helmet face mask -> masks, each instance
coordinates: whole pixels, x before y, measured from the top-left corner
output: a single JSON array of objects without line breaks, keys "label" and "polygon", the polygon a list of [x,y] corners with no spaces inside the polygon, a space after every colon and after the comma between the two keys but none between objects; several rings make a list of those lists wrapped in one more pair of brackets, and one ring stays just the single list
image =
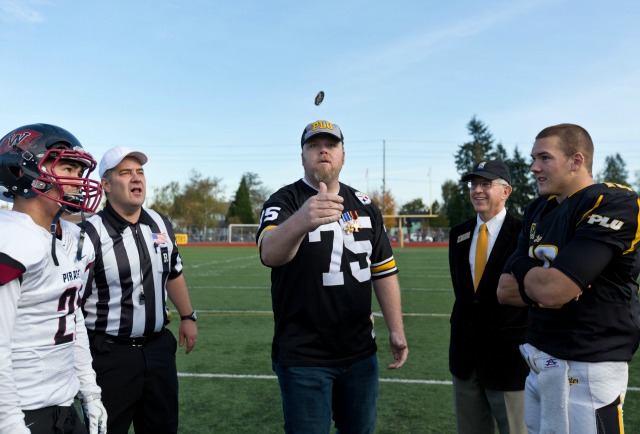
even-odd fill
[{"label": "helmet face mask", "polygon": [[[96,168],[96,162],[75,137],[66,130],[52,125],[42,124],[34,124],[19,128],[6,135],[0,142],[0,185],[6,188],[3,200],[10,200],[17,195],[26,198],[32,198],[39,195],[66,206],[68,211],[73,212],[87,211],[94,212],[100,204],[102,193],[101,183],[88,177]],[[67,173],[57,173],[56,167],[66,161],[73,161],[85,168],[79,176],[71,176]]]},{"label": "helmet face mask", "polygon": [[[88,178],[96,167],[96,161],[82,149],[71,150],[65,149],[54,149],[48,151],[37,164],[39,176],[32,181],[32,189],[35,193],[67,206],[68,211],[73,213],[83,211],[94,212],[100,204],[102,193],[100,182]],[[77,177],[57,173],[56,167],[67,161],[75,161],[83,167],[81,175]],[[48,170],[44,163],[52,160]],[[57,190],[57,195],[51,195],[52,190]]]}]

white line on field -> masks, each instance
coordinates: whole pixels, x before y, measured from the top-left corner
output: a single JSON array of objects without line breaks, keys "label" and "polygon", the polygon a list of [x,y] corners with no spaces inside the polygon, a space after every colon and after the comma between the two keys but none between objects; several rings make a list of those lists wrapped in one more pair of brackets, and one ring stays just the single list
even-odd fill
[{"label": "white line on field", "polygon": [[[278,378],[274,375],[258,375],[236,374],[208,374],[186,373],[178,373],[179,377],[211,378],[242,379],[260,379],[275,380]],[[385,383],[421,384],[432,385],[452,385],[452,382],[447,380],[427,380],[405,379],[398,379],[380,378],[379,381]],[[627,391],[640,391],[640,387],[628,387]]]},{"label": "white line on field", "polygon": [[[401,315],[408,317],[430,317],[449,318],[451,314],[435,313],[406,313],[406,312]],[[380,312],[376,312],[375,311],[374,316],[378,316],[382,317],[382,313]]]},{"label": "white line on field", "polygon": [[211,289],[220,290],[224,289],[241,290],[264,290],[267,294],[271,287],[267,286],[225,286],[203,285],[193,285],[189,284],[189,289]]},{"label": "white line on field", "polygon": [[401,288],[402,291],[414,291],[435,292],[451,292],[454,290],[451,288],[426,288],[422,287],[414,288],[408,287],[410,288],[404,287]]},{"label": "white line on field", "polygon": [[[198,310],[198,315],[207,314],[237,314],[272,315],[274,312],[267,310]],[[402,316],[411,317],[445,317],[449,318],[450,314],[438,313],[408,313],[404,312]],[[382,312],[373,312],[373,316],[382,317]],[[177,313],[174,309],[171,313]]]},{"label": "white line on field", "polygon": [[[202,310],[198,309],[198,315],[203,314],[251,314],[264,315],[266,314],[271,315],[274,313],[269,310]],[[176,313],[176,311],[171,311]]]},{"label": "white line on field", "polygon": [[[402,315],[406,317],[442,317],[442,318],[446,317],[446,318],[450,317],[450,314],[436,313],[408,313],[404,312]],[[377,317],[383,317],[382,313],[380,312],[373,312],[373,315]]]},{"label": "white line on field", "polygon": [[195,269],[203,267],[207,267],[213,265],[225,264],[229,263],[240,262],[247,262],[253,259],[255,259],[255,255],[250,255],[252,256],[247,256],[232,258],[210,261],[199,264],[190,264],[184,267],[188,269],[191,268]]},{"label": "white line on field", "polygon": [[[190,284],[189,287],[191,289],[204,289],[221,290],[225,289],[238,290],[262,290],[269,291],[271,287],[267,285],[259,286],[228,286],[206,285],[196,285]],[[402,291],[434,292],[450,292],[454,291],[450,288],[427,288],[419,287],[415,288],[409,287],[403,287]]]},{"label": "white line on field", "polygon": [[[257,375],[235,374],[208,374],[186,373],[178,373],[179,377],[211,378],[241,379],[262,379],[275,380],[278,378],[274,375]],[[452,381],[430,380],[421,380],[399,379],[392,379],[380,378],[379,382],[396,383],[423,384],[452,385]]]}]

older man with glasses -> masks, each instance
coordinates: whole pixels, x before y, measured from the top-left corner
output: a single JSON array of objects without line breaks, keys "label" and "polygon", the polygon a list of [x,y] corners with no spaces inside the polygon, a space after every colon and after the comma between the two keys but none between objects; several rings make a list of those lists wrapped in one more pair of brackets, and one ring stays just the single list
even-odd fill
[{"label": "older man with glasses", "polygon": [[512,191],[510,172],[501,159],[477,163],[471,172],[461,179],[469,186],[470,199],[478,215],[453,228],[450,233],[449,255],[450,269],[455,298],[451,319],[451,332],[449,365],[453,378],[455,408],[458,433],[494,433],[496,424],[500,434],[527,433],[524,418],[524,383],[529,369],[519,353],[518,345],[523,343],[528,314],[527,310],[499,304],[496,295],[499,278],[507,259],[516,248],[517,237],[523,223],[506,210],[505,203]]}]

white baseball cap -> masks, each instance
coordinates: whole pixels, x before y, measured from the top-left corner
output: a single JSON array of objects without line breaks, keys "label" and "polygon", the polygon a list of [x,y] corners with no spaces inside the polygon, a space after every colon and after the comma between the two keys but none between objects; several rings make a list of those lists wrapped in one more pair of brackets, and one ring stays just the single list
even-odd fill
[{"label": "white baseball cap", "polygon": [[125,157],[133,157],[139,160],[140,164],[143,165],[147,163],[148,159],[144,153],[138,151],[134,151],[127,147],[119,146],[110,149],[104,154],[99,164],[99,174],[101,178],[103,177],[105,172],[117,166]]}]

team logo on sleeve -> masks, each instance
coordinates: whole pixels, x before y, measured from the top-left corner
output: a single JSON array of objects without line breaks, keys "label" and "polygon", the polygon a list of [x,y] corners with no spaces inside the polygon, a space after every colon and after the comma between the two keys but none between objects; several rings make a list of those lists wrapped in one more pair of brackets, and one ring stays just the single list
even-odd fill
[{"label": "team logo on sleeve", "polygon": [[371,203],[371,199],[365,194],[361,192],[357,191],[356,190],[355,195],[359,201],[365,205],[367,205]]},{"label": "team logo on sleeve", "polygon": [[603,227],[612,229],[617,231],[617,230],[621,229],[624,224],[625,223],[621,221],[616,219],[611,220],[611,218],[609,217],[596,214],[591,214],[587,222],[589,224],[597,224]]}]

